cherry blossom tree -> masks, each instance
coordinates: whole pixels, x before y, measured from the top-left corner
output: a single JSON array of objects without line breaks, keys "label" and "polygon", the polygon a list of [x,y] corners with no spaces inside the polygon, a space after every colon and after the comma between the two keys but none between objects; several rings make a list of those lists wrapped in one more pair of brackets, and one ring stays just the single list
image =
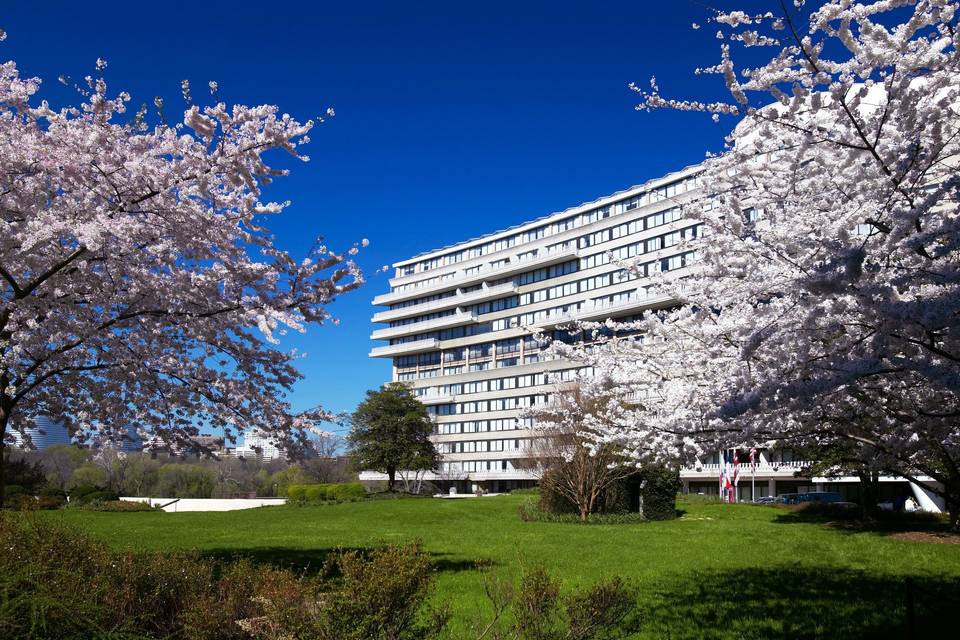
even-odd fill
[{"label": "cherry blossom tree", "polygon": [[[631,455],[687,458],[705,449],[770,441],[846,441],[870,452],[870,466],[923,483],[946,499],[954,527],[960,523],[960,221],[957,204],[960,188],[960,60],[959,3],[940,0],[852,2],[830,0],[809,11],[800,1],[763,15],[718,12],[711,20],[721,41],[720,63],[699,72],[722,75],[731,99],[713,102],[664,98],[656,81],[639,91],[641,110],[670,108],[739,118],[726,151],[704,162],[704,195],[684,207],[685,217],[703,223],[706,237],[694,242],[699,262],[680,278],[663,276],[657,286],[677,299],[676,309],[653,313],[629,327],[641,337],[606,341],[602,348],[556,345],[559,354],[589,363],[637,399],[630,417],[605,435],[615,441],[628,440]],[[743,67],[734,63],[734,50],[752,63]]]},{"label": "cherry blossom tree", "polygon": [[130,426],[174,444],[192,446],[189,437],[205,427],[224,430],[230,440],[243,431],[269,434],[284,448],[304,446],[316,420],[325,415],[319,409],[295,415],[284,397],[300,376],[293,363],[298,355],[277,349],[280,335],[329,320],[326,304],[363,283],[362,274],[351,259],[358,246],[339,254],[320,243],[301,261],[277,247],[264,221],[290,204],[263,199],[262,188],[287,172],[268,165],[265,155],[274,149],[307,161],[300,150],[315,122],[300,122],[272,106],[188,105],[180,122],[169,124],[145,111],[128,115],[129,94],[109,94],[103,73],[106,63],[98,60],[98,74],[82,83],[82,105],[56,110],[35,98],[42,81],[21,76],[14,61],[0,65],[0,435],[5,442],[13,431],[23,431],[39,414],[65,421],[72,430],[110,436],[125,434]]},{"label": "cherry blossom tree", "polygon": [[622,455],[623,445],[610,436],[617,431],[611,428],[623,423],[623,401],[617,394],[617,388],[606,377],[582,376],[571,382],[561,383],[551,395],[548,403],[527,410],[523,416],[533,419],[537,436],[529,440],[525,452],[525,458],[515,463],[530,470],[548,490],[563,497],[576,507],[581,521],[586,522],[597,509],[604,492],[617,482],[637,472],[637,466]]}]

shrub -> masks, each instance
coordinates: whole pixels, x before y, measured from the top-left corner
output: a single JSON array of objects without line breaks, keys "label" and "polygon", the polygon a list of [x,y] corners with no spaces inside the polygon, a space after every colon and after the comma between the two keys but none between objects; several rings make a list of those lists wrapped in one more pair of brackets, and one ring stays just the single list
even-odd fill
[{"label": "shrub", "polygon": [[155,507],[145,502],[118,500],[109,500],[105,501],[93,500],[80,507],[86,510],[105,512],[139,512],[162,511],[159,507]]},{"label": "shrub", "polygon": [[71,502],[77,500],[83,500],[88,495],[95,493],[103,492],[105,489],[102,487],[91,485],[78,485],[71,488],[68,493]]},{"label": "shrub", "polygon": [[363,498],[367,495],[364,487],[360,482],[350,483],[300,484],[291,484],[286,489],[286,495],[292,501],[297,503],[340,502],[344,502]]},{"label": "shrub", "polygon": [[676,497],[681,485],[678,471],[664,467],[648,466],[641,469],[641,475],[643,482],[641,486],[641,494],[643,501],[643,516],[651,520],[669,520],[677,517],[676,506]]},{"label": "shrub", "polygon": [[602,580],[589,587],[562,596],[561,582],[555,579],[540,565],[524,568],[517,584],[495,580],[488,569],[484,579],[484,588],[492,609],[492,620],[480,620],[476,626],[478,637],[509,638],[516,640],[597,640],[621,638],[635,631],[637,619],[633,615],[638,595],[636,589],[617,577]]},{"label": "shrub", "polygon": [[14,484],[5,486],[5,497],[10,498],[16,496],[28,494],[27,493],[26,489],[22,486]]},{"label": "shrub", "polygon": [[327,566],[326,580],[240,560],[220,563],[189,553],[115,551],[59,523],[19,514],[0,515],[0,627],[0,637],[30,640],[98,638],[183,638],[187,640],[214,640],[314,638],[318,640],[423,640],[436,637],[447,619],[425,608],[434,571],[429,556],[418,545],[382,547],[365,556],[357,552],[340,552]]},{"label": "shrub", "polygon": [[38,495],[42,497],[47,497],[60,500],[66,503],[67,493],[63,489],[53,486],[44,486],[39,492]]},{"label": "shrub", "polygon": [[429,556],[418,543],[405,546],[386,546],[374,550],[366,557],[355,551],[341,552],[328,567],[328,571],[340,574],[333,589],[326,594],[323,631],[319,636],[325,640],[412,640],[436,637],[448,621],[444,614],[423,608],[431,588],[433,566]]},{"label": "shrub", "polygon": [[366,491],[362,484],[358,483],[345,483],[328,485],[330,488],[330,492],[334,499],[344,501],[363,498],[366,497]]},{"label": "shrub", "polygon": [[612,513],[608,514],[598,513],[590,514],[586,522],[581,521],[578,513],[555,513],[544,511],[539,507],[539,501],[532,498],[527,498],[519,505],[519,514],[522,521],[529,522],[539,522],[569,524],[635,524],[645,522],[646,518],[641,513],[635,512]]},{"label": "shrub", "polygon": [[540,511],[547,513],[556,514],[577,513],[577,505],[568,497],[555,489],[556,483],[549,476],[558,474],[559,472],[551,469],[547,471],[542,479],[538,488],[539,500],[538,506]]}]

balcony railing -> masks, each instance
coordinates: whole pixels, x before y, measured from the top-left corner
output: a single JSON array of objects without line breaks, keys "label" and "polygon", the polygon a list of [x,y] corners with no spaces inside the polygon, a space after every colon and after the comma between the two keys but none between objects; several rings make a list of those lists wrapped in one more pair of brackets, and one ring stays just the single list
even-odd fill
[{"label": "balcony railing", "polygon": [[656,304],[670,301],[671,297],[662,295],[633,295],[627,298],[613,301],[593,302],[582,303],[578,309],[565,312],[551,314],[532,323],[531,327],[538,328],[567,323],[582,320],[589,320],[606,319],[617,313],[651,306]]},{"label": "balcony railing", "polygon": [[515,282],[509,282],[494,286],[488,286],[484,285],[481,289],[464,293],[459,292],[455,295],[440,299],[396,309],[378,312],[372,318],[372,322],[387,322],[407,317],[427,314],[433,312],[480,302],[502,296],[509,295],[516,292],[518,288]]},{"label": "balcony railing", "polygon": [[375,297],[373,303],[377,305],[389,304],[408,299],[415,298],[432,289],[445,289],[473,284],[477,283],[494,276],[500,278],[521,271],[529,270],[558,263],[568,259],[574,258],[578,255],[576,247],[572,242],[568,245],[550,250],[543,248],[539,249],[535,255],[521,259],[517,254],[510,258],[508,263],[494,266],[490,264],[483,265],[468,273],[461,273],[436,282],[417,287],[412,287],[402,291],[392,292]]},{"label": "balcony railing", "polygon": [[371,339],[388,339],[405,335],[409,335],[437,329],[448,328],[470,323],[475,322],[477,318],[475,314],[471,313],[455,313],[450,315],[419,322],[407,324],[375,330],[371,335]]},{"label": "balcony railing", "polygon": [[425,405],[444,404],[453,402],[455,396],[447,394],[448,395],[425,395],[417,396],[416,399]]},{"label": "balcony railing", "polygon": [[[796,472],[815,464],[811,461],[789,461],[785,462],[763,461],[756,464],[755,471],[757,475],[794,475]],[[721,464],[716,463],[692,465],[681,469],[681,476],[690,475],[695,475],[719,476]],[[739,475],[741,480],[746,477],[748,478],[753,471],[748,459],[739,463]],[[728,465],[727,469],[732,471],[732,465]]]},{"label": "balcony railing", "polygon": [[434,337],[426,339],[385,346],[375,347],[369,353],[369,357],[392,357],[398,355],[412,354],[434,350],[438,348],[439,343]]}]

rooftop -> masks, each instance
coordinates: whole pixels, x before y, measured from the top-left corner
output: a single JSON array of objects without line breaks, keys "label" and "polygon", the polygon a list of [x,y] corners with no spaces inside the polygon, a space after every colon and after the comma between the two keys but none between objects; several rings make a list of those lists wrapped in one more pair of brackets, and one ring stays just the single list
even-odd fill
[{"label": "rooftop", "polygon": [[500,230],[492,232],[461,242],[422,252],[410,258],[393,263],[393,267],[397,268],[415,263],[427,258],[445,254],[455,249],[463,249],[511,235],[532,228],[549,221],[594,208],[610,204],[634,192],[647,191],[672,182],[694,173],[702,166],[698,163],[667,174],[663,176],[578,205]]}]

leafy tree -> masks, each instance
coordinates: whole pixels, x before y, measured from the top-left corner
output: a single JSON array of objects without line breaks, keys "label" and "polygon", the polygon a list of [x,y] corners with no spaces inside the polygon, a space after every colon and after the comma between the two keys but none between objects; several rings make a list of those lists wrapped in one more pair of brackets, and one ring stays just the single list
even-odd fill
[{"label": "leafy tree", "polygon": [[90,463],[85,463],[73,471],[68,487],[69,488],[84,486],[101,487],[105,487],[107,482],[107,475],[101,466]]},{"label": "leafy tree", "polygon": [[[294,366],[295,355],[274,348],[280,334],[327,320],[326,304],[361,285],[363,277],[351,258],[359,246],[337,253],[319,242],[303,260],[277,247],[263,219],[281,213],[288,205],[265,199],[261,188],[287,172],[270,166],[265,156],[276,149],[306,161],[300,150],[315,122],[299,122],[273,106],[196,106],[184,82],[185,112],[168,124],[157,97],[158,115],[128,114],[129,93],[108,91],[102,59],[81,92],[83,104],[55,111],[35,98],[42,81],[21,76],[14,61],[0,65],[0,297],[0,451],[10,430],[24,431],[38,415],[49,415],[85,435],[125,433],[130,424],[171,444],[190,445],[189,436],[205,426],[224,430],[232,436],[245,431],[268,434],[284,448],[295,449],[307,442],[318,418],[327,416],[318,409],[295,415],[284,395],[301,375]],[[0,455],[0,502],[2,498],[2,459]]]},{"label": "leafy tree", "polygon": [[32,462],[21,456],[12,458],[8,455],[8,459],[5,463],[8,483],[22,487],[29,493],[36,493],[46,482],[45,474],[39,461]]},{"label": "leafy tree", "polygon": [[414,397],[407,386],[400,383],[390,383],[377,390],[368,390],[366,398],[351,416],[351,429],[348,439],[351,459],[358,468],[375,470],[388,474],[388,491],[394,491],[396,475],[399,470],[435,469],[440,457],[429,437],[434,429],[425,406]]},{"label": "leafy tree", "polygon": [[163,466],[161,462],[144,453],[128,453],[127,462],[121,492],[126,495],[137,496],[148,496],[152,493],[157,481],[159,468]]},{"label": "leafy tree", "polygon": [[39,452],[41,463],[45,470],[48,482],[59,489],[66,489],[74,472],[89,459],[90,452],[74,445],[58,444],[49,447]]}]

